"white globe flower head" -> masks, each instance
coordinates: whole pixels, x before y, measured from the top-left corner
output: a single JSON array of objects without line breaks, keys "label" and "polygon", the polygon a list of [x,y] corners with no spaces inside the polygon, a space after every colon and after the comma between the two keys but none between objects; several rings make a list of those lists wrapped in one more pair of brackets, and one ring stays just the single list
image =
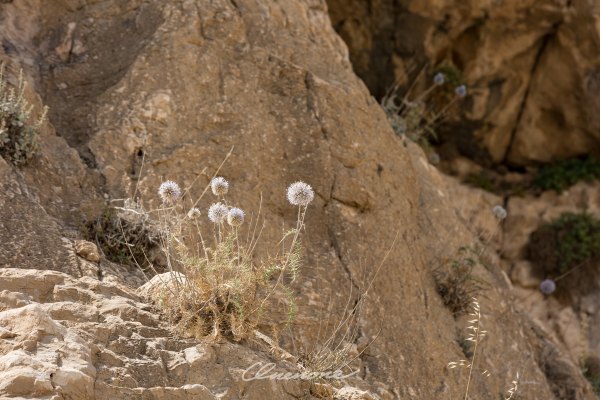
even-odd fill
[{"label": "white globe flower head", "polygon": [[223,223],[226,218],[228,214],[228,207],[221,203],[215,203],[210,206],[208,213],[208,217],[213,223],[218,224]]},{"label": "white globe flower head", "polygon": [[445,76],[443,73],[439,72],[434,76],[433,81],[436,86],[440,86],[444,84],[445,82]]},{"label": "white globe flower head", "polygon": [[307,206],[314,198],[314,192],[311,186],[302,181],[298,181],[290,185],[287,190],[287,197],[289,202],[293,205],[303,206]]},{"label": "white globe flower head", "polygon": [[188,219],[193,220],[199,218],[201,214],[200,210],[198,208],[194,207],[195,208],[190,209],[188,213],[187,214]]},{"label": "white globe flower head", "polygon": [[499,219],[502,220],[506,218],[507,216],[507,212],[502,206],[498,205],[496,205],[492,210],[493,214]]},{"label": "white globe flower head", "polygon": [[455,88],[455,94],[460,98],[462,98],[466,97],[467,93],[467,89],[466,85],[461,85]]},{"label": "white globe flower head", "polygon": [[228,224],[234,227],[237,227],[241,225],[244,221],[244,215],[245,217],[244,211],[239,208],[231,208],[227,216],[227,220]]},{"label": "white globe flower head", "polygon": [[177,183],[169,180],[162,183],[159,188],[158,193],[164,203],[168,204],[172,204],[181,198],[182,193],[180,188]]},{"label": "white globe flower head", "polygon": [[539,288],[542,293],[546,295],[549,295],[553,293],[556,289],[556,282],[550,279],[545,279],[545,280],[541,282]]},{"label": "white globe flower head", "polygon": [[211,180],[211,189],[214,195],[218,196],[222,196],[226,194],[227,193],[229,188],[229,184],[227,180],[222,177],[216,177]]}]

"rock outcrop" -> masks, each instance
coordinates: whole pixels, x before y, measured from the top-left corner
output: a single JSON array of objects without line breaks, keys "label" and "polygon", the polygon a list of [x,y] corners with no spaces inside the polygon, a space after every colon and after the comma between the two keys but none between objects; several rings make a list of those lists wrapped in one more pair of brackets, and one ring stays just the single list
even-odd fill
[{"label": "rock outcrop", "polygon": [[381,97],[396,79],[407,84],[424,66],[431,67],[446,64],[455,66],[470,87],[470,95],[454,124],[439,128],[444,141],[454,142],[463,154],[484,164],[501,163],[521,166],[592,153],[598,155],[600,151],[598,128],[598,80],[600,31],[597,23],[599,11],[596,2],[542,0],[497,2],[491,1],[470,2],[441,0],[413,1],[328,0],[332,22],[349,47],[350,55],[356,71],[376,96]]},{"label": "rock outcrop", "polygon": [[[316,198],[306,217],[306,262],[294,291],[298,298],[298,316],[290,331],[281,333],[282,346],[306,348],[323,341],[320,333],[336,325],[347,303],[366,296],[361,315],[356,318],[356,342],[360,375],[350,384],[360,389],[338,388],[337,398],[457,398],[465,395],[466,374],[448,369],[446,363],[467,357],[463,337],[468,318],[451,314],[437,292],[432,270],[448,264],[461,246],[474,246],[479,238],[468,229],[470,221],[458,218],[447,180],[431,166],[416,145],[405,146],[394,134],[381,108],[352,71],[345,45],[334,32],[323,0],[110,1],[66,1],[52,4],[25,0],[0,5],[5,21],[0,32],[5,39],[3,59],[23,68],[45,103],[51,107],[50,126],[42,136],[40,160],[20,169],[3,162],[0,198],[2,222],[0,343],[0,395],[11,398],[91,399],[204,398],[318,398],[308,382],[263,381],[248,385],[240,380],[240,372],[257,361],[269,361],[269,355],[241,342],[209,345],[171,335],[157,312],[134,291],[146,281],[140,273],[127,267],[81,253],[77,223],[97,214],[105,199],[121,199],[136,193],[149,208],[159,205],[155,192],[162,179],[177,180],[195,198],[224,159],[220,174],[232,181],[231,200],[247,210],[257,210],[261,203],[266,222],[262,247],[279,235],[281,226],[294,221],[295,211],[285,203],[284,189],[290,183],[301,178],[315,187]],[[479,293],[483,324],[489,334],[478,362],[493,375],[472,381],[472,397],[495,397],[506,392],[517,371],[527,378],[519,390],[524,398],[591,399],[590,386],[545,332],[515,308],[508,281],[497,264],[486,266],[479,264],[472,274],[488,284]],[[199,206],[206,207],[211,199],[203,199]]]}]

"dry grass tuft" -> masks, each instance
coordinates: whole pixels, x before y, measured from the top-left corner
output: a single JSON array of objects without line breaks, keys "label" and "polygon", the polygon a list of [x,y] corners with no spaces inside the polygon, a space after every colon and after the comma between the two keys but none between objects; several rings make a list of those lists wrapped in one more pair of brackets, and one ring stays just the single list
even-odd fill
[{"label": "dry grass tuft", "polygon": [[[468,370],[468,377],[465,391],[464,400],[467,400],[473,376],[474,371],[479,372],[481,376],[488,377],[492,374],[487,370],[482,370],[475,368],[478,353],[482,340],[487,336],[487,331],[482,329],[481,318],[481,310],[479,302],[476,298],[472,298],[471,308],[469,314],[470,319],[468,322],[466,339],[465,340],[473,345],[473,349],[470,357],[448,363],[447,367],[451,369],[460,368],[464,368]],[[516,398],[517,394],[519,379],[519,374],[517,371],[516,376],[507,392],[507,396],[503,400],[511,400]]]}]

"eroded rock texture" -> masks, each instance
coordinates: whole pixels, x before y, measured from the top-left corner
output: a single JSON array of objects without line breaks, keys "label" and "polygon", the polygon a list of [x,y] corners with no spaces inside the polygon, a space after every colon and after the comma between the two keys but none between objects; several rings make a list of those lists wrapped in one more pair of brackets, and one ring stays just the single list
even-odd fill
[{"label": "eroded rock texture", "polygon": [[599,151],[598,120],[598,61],[600,32],[597,24],[599,10],[597,2],[544,0],[518,1],[458,1],[446,0],[412,1],[328,0],[333,25],[348,45],[355,70],[377,97],[381,97],[396,79],[405,80],[408,74],[412,79],[421,68],[451,63],[463,74],[470,89],[470,96],[455,127],[441,128],[445,140],[456,142],[462,153],[483,163],[507,163],[513,165],[527,165]]},{"label": "eroded rock texture", "polygon": [[[332,28],[324,1],[267,0],[205,1],[68,1],[52,3],[24,0],[0,5],[4,22],[1,33],[5,41],[3,58],[24,69],[29,81],[52,109],[39,160],[21,169],[2,163],[1,297],[0,395],[8,398],[94,399],[246,398],[275,399],[318,397],[307,382],[241,382],[239,373],[254,362],[271,356],[244,343],[207,345],[171,335],[158,313],[134,292],[145,280],[138,271],[105,260],[82,259],[78,223],[97,213],[104,200],[132,196],[135,188],[147,207],[157,206],[156,189],[163,179],[174,179],[196,196],[233,147],[221,173],[232,182],[231,200],[248,210],[257,210],[262,192],[262,211],[266,221],[262,247],[279,237],[283,223],[293,223],[296,211],[285,202],[285,186],[302,178],[314,187],[317,195],[306,220],[306,262],[294,291],[298,298],[298,317],[291,329],[280,334],[286,348],[308,346],[323,340],[321,331],[337,324],[347,302],[368,295],[358,323],[357,348],[366,349],[358,358],[361,374],[350,384],[381,398],[458,398],[464,396],[466,374],[446,368],[448,362],[462,359],[467,316],[455,318],[438,295],[431,270],[453,258],[459,247],[476,243],[476,236],[467,229],[470,222],[449,195],[452,186],[426,160],[417,146],[403,144],[393,133],[382,110],[352,70],[345,46]],[[503,272],[493,263],[472,272],[488,286],[479,294],[487,337],[479,362],[493,376],[471,382],[471,397],[493,398],[505,393],[518,370],[527,378],[521,388],[523,398],[591,399],[591,389],[579,372],[543,330],[515,309]],[[338,398],[358,397],[360,391],[347,388],[337,393]]]}]

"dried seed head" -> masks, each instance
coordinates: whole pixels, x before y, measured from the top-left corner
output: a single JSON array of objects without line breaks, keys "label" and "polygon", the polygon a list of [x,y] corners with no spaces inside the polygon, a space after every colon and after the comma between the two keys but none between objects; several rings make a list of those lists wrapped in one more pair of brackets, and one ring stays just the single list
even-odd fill
[{"label": "dried seed head", "polygon": [[229,184],[227,180],[222,177],[217,177],[213,178],[210,185],[211,185],[211,189],[214,195],[218,196],[222,196],[226,194],[227,193],[229,188]]},{"label": "dried seed head", "polygon": [[498,205],[496,205],[492,210],[493,214],[499,219],[502,220],[506,218],[507,216],[507,212],[502,206]]},{"label": "dried seed head", "polygon": [[198,208],[194,207],[195,208],[190,209],[188,213],[187,212],[187,217],[191,220],[193,220],[199,218],[201,214],[200,210]]},{"label": "dried seed head", "polygon": [[231,208],[228,213],[227,217],[227,221],[230,226],[236,227],[240,226],[244,221],[244,211],[238,208]]},{"label": "dried seed head", "polygon": [[177,183],[169,180],[162,183],[159,188],[158,193],[164,203],[168,204],[172,204],[176,202],[181,196],[181,190]]},{"label": "dried seed head", "polygon": [[544,279],[540,284],[539,288],[542,293],[546,295],[550,295],[551,294],[556,290],[556,286],[555,281],[554,281],[550,279]]},{"label": "dried seed head", "polygon": [[311,186],[301,181],[299,181],[290,185],[287,190],[287,197],[289,202],[293,205],[306,206],[313,200],[314,196],[314,192]]},{"label": "dried seed head", "polygon": [[224,204],[220,203],[215,203],[210,206],[208,213],[208,217],[213,223],[218,224],[223,223],[228,214],[228,208]]},{"label": "dried seed head", "polygon": [[436,86],[440,86],[444,84],[445,82],[445,76],[443,73],[439,72],[434,76],[433,81]]}]

